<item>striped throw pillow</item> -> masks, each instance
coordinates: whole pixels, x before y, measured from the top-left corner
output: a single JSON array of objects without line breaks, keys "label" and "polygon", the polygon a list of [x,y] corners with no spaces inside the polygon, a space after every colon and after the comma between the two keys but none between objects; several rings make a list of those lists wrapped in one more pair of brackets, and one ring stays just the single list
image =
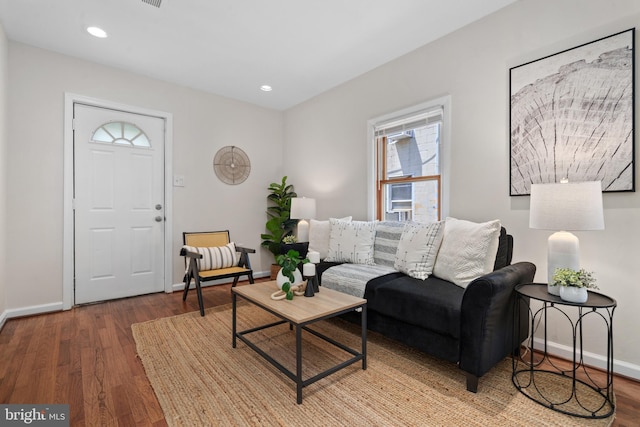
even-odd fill
[{"label": "striped throw pillow", "polygon": [[198,267],[200,271],[212,270],[231,267],[237,265],[237,255],[234,241],[224,246],[216,247],[203,247],[183,246],[183,248],[190,252],[198,253],[203,255],[202,259],[198,260]]}]

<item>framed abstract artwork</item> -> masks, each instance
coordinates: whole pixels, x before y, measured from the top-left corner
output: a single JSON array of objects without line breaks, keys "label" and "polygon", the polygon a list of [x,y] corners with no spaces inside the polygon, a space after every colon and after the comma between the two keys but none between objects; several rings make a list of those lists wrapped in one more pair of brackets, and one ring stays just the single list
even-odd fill
[{"label": "framed abstract artwork", "polygon": [[538,183],[601,181],[604,192],[635,191],[635,175],[634,152],[635,148],[634,123],[635,28],[634,28],[511,68],[510,73],[510,196],[529,195],[531,184]]}]

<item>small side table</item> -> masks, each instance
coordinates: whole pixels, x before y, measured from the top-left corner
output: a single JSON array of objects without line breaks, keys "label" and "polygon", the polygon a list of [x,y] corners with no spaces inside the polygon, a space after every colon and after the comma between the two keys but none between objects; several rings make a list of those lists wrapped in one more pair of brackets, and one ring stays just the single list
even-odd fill
[{"label": "small side table", "polygon": [[[516,286],[515,323],[515,331],[520,330],[519,313],[523,306],[529,307],[530,335],[528,342],[529,352],[523,356],[513,356],[512,382],[521,393],[538,403],[555,411],[582,418],[607,418],[614,412],[615,406],[613,402],[613,333],[612,328],[613,314],[617,304],[615,300],[600,293],[589,291],[588,299],[585,303],[577,304],[565,301],[560,298],[547,292],[547,284],[529,283]],[[604,380],[596,381],[594,370],[590,370],[584,365],[583,352],[583,321],[587,316],[601,319],[605,324],[607,331],[607,363]],[[550,359],[547,350],[547,313],[552,310],[558,311],[563,319],[570,323],[573,333],[573,359],[569,368],[562,369]],[[543,349],[534,349],[534,331],[542,319],[544,322]],[[522,301],[537,300],[542,302],[542,307],[535,311],[526,304],[520,304]],[[576,310],[578,315],[575,321],[567,314],[568,310]],[[557,390],[557,377],[561,378],[562,390]],[[538,351],[538,357],[534,361],[534,350]],[[579,372],[581,379],[576,377]]]}]

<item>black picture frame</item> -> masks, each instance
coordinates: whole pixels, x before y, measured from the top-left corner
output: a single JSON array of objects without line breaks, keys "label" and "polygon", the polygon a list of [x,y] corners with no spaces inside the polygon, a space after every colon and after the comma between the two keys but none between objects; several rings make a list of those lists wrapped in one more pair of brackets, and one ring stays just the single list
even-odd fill
[{"label": "black picture frame", "polygon": [[531,184],[560,182],[565,178],[571,182],[602,181],[603,192],[635,192],[635,27],[511,68],[509,76],[510,114],[510,196],[529,195]]}]

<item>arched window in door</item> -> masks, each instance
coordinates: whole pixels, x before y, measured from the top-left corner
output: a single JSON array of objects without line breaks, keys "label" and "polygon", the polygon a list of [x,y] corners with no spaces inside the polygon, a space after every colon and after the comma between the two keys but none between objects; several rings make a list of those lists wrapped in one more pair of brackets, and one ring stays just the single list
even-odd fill
[{"label": "arched window in door", "polygon": [[145,133],[139,127],[132,123],[121,121],[117,121],[115,122],[109,122],[102,125],[93,132],[91,139],[92,142],[122,145],[143,148],[150,148],[151,144],[149,139]]}]

